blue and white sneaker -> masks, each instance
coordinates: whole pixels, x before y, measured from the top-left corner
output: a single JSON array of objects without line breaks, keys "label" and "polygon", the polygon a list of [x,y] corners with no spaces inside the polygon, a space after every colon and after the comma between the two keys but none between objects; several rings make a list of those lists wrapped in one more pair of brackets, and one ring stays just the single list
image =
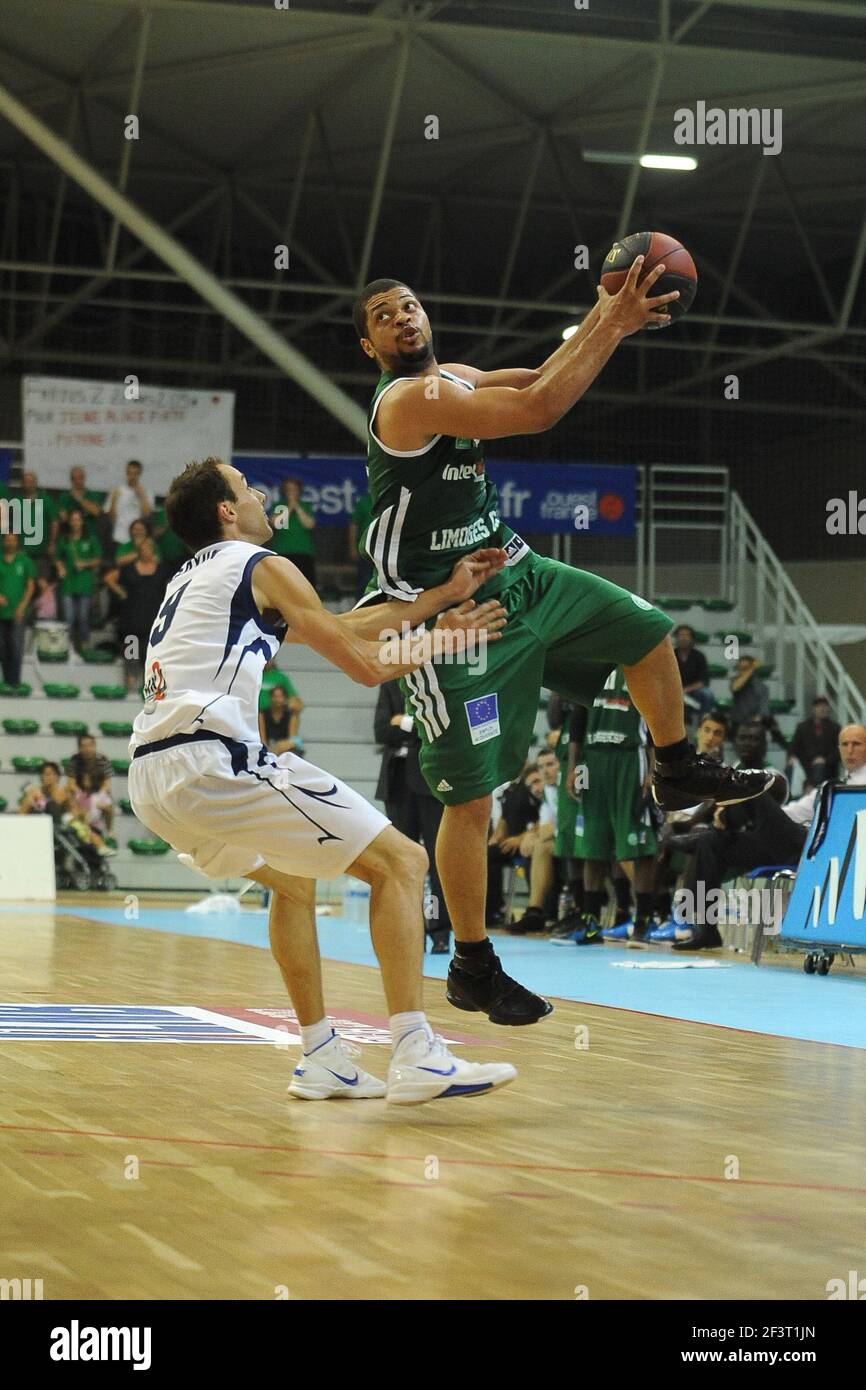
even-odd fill
[{"label": "blue and white sneaker", "polygon": [[287,1090],[290,1097],[308,1100],[321,1100],[335,1098],[359,1099],[385,1097],[387,1088],[384,1082],[363,1070],[354,1061],[361,1053],[357,1046],[344,1042],[335,1032],[330,1039],[316,1048],[309,1054],[304,1054],[295,1070]]},{"label": "blue and white sneaker", "polygon": [[438,1098],[452,1098],[485,1094],[516,1079],[517,1071],[512,1065],[505,1063],[475,1063],[456,1058],[449,1051],[443,1039],[427,1028],[419,1027],[405,1036],[393,1052],[388,1073],[387,1099],[390,1104],[412,1105]]},{"label": "blue and white sneaker", "polygon": [[648,934],[648,940],[653,943],[673,942],[676,938],[677,924],[673,919],[659,925]]},{"label": "blue and white sneaker", "polygon": [[596,918],[583,914],[580,918],[578,927],[567,936],[552,938],[551,944],[555,946],[581,946],[593,944],[603,944],[602,928]]},{"label": "blue and white sneaker", "polygon": [[621,924],[603,929],[602,934],[604,940],[619,941],[627,941],[631,934],[633,927],[633,921],[628,921]]}]

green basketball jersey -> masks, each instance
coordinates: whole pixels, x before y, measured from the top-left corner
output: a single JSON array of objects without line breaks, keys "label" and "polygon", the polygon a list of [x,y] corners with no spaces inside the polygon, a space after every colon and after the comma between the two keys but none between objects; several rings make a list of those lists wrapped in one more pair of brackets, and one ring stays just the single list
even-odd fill
[{"label": "green basketball jersey", "polygon": [[[407,379],[386,371],[379,379],[368,415],[368,475],[373,517],[363,544],[376,572],[366,595],[411,600],[422,590],[445,582],[459,557],[480,547],[497,546],[509,548],[512,566],[530,551],[500,519],[497,489],[486,473],[480,440],[439,435],[421,449],[401,452],[385,448],[375,434],[376,414],[383,395],[398,380]],[[476,601],[499,591],[511,575],[507,569],[490,579],[475,596]],[[449,372],[441,375],[469,391],[475,388]]]},{"label": "green basketball jersey", "polygon": [[585,742],[587,747],[611,746],[627,750],[635,750],[647,744],[646,724],[633,704],[627,687],[622,667],[617,667],[608,677],[604,687],[596,697],[588,714]]}]

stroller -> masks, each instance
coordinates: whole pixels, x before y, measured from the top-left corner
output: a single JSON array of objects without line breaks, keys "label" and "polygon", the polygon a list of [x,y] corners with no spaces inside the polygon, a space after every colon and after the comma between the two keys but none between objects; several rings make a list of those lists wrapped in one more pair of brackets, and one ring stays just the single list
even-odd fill
[{"label": "stroller", "polygon": [[72,827],[53,818],[53,834],[56,880],[58,889],[72,889],[78,891],[111,891],[117,888],[117,879],[107,868],[103,859],[92,845],[85,844]]}]

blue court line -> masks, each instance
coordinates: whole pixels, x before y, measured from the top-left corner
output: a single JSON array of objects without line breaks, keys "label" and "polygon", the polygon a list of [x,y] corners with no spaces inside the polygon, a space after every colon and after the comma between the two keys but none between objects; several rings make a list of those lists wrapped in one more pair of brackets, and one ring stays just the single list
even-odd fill
[{"label": "blue court line", "polygon": [[[610,944],[585,948],[553,946],[549,941],[495,935],[495,946],[506,970],[534,991],[552,997],[757,1033],[866,1049],[866,977],[849,971],[838,959],[830,976],[820,977],[766,963],[758,968],[733,956],[719,957],[727,968],[667,970],[613,968],[616,962],[683,959],[663,948],[639,952]],[[224,915],[191,915],[177,909],[141,908],[137,920],[127,920],[122,908],[21,905],[0,906],[0,931],[3,911],[44,913],[49,906],[58,916],[75,916],[115,925],[219,940],[268,949],[267,914],[259,909]],[[323,917],[318,920],[321,952],[326,959],[364,966],[377,966],[367,926],[332,917]],[[427,955],[424,960],[425,977],[445,980],[449,958]]]}]

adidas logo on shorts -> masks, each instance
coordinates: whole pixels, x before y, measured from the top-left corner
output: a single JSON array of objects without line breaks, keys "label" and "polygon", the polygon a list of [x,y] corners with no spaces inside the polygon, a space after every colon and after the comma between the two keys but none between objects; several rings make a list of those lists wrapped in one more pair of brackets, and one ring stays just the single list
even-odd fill
[{"label": "adidas logo on shorts", "polygon": [[452,791],[453,788],[446,780],[442,779],[439,783],[437,787],[437,791]]}]

